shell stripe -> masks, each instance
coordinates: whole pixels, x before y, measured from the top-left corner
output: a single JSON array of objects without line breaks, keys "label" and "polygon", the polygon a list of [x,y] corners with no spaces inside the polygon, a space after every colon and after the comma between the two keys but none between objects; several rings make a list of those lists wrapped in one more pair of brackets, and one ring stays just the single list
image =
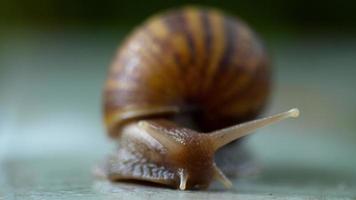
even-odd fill
[{"label": "shell stripe", "polygon": [[[193,44],[195,52],[195,54],[191,61],[188,74],[185,78],[187,85],[186,89],[187,93],[187,97],[190,99],[196,99],[197,93],[198,95],[201,87],[200,81],[196,81],[202,79],[202,73],[204,69],[203,63],[205,59],[206,55],[204,40],[203,26],[200,15],[201,11],[199,11],[193,8],[189,8],[184,11],[184,16],[186,24],[186,29],[187,33],[186,34],[188,37],[191,36],[193,40]],[[191,39],[187,38],[189,42],[189,40]]]},{"label": "shell stripe", "polygon": [[230,91],[232,86],[231,86],[238,77],[239,73],[237,68],[232,66],[232,60],[234,55],[236,55],[237,50],[236,46],[237,46],[238,29],[234,27],[234,23],[231,18],[225,17],[222,22],[224,29],[225,40],[224,43],[224,52],[218,63],[218,67],[213,77],[212,77],[214,85],[216,95],[214,95],[210,101],[212,103],[216,102],[220,103],[221,98],[222,94]]},{"label": "shell stripe", "polygon": [[[177,58],[182,57],[184,58],[187,55],[178,55],[175,48],[183,50],[188,49],[181,41],[183,40],[180,35],[170,36],[168,28],[163,20],[156,20],[159,21],[160,27],[165,29],[166,35],[161,35],[154,25],[145,29],[146,35],[152,41],[151,48],[147,49],[147,51],[152,51],[150,57],[155,59],[157,63],[155,66],[157,67],[157,73],[161,74],[162,80],[167,80],[164,82],[175,83],[171,87],[167,87],[167,84],[161,84],[161,86],[166,86],[163,88],[171,89],[175,89],[175,91],[171,91],[174,95],[179,95],[183,89],[180,83],[176,81],[170,81],[173,80],[179,80],[181,73],[179,70],[181,64]],[[164,69],[166,70],[162,70],[162,66]]]},{"label": "shell stripe", "polygon": [[177,11],[171,15],[166,17],[164,20],[165,23],[168,28],[173,35],[176,34],[183,34],[186,41],[188,47],[188,51],[189,59],[188,63],[180,63],[180,67],[182,68],[183,73],[187,71],[187,67],[189,67],[191,63],[195,62],[193,60],[196,55],[196,46],[195,48],[193,37],[190,31],[188,31],[187,24],[183,11]]},{"label": "shell stripe", "polygon": [[208,16],[209,18],[208,22],[209,21],[211,25],[212,35],[215,37],[212,37],[211,47],[212,51],[211,51],[208,65],[206,71],[205,79],[204,83],[203,88],[205,95],[209,96],[209,89],[213,83],[213,78],[216,71],[218,67],[219,61],[223,55],[225,42],[223,26],[222,27],[223,18],[221,14],[219,12],[215,11],[211,11]]},{"label": "shell stripe", "polygon": [[233,55],[237,50],[236,46],[237,44],[237,31],[235,27],[233,25],[233,21],[229,18],[224,18],[223,24],[224,28],[224,32],[226,40],[225,41],[225,46],[223,56],[222,56],[220,61],[219,62],[219,69],[216,76],[217,76],[225,70],[229,69]]}]

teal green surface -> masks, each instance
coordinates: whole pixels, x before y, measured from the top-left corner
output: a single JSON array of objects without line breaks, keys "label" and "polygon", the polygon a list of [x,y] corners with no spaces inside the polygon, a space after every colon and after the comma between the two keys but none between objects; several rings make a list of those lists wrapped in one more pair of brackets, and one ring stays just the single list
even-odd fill
[{"label": "teal green surface", "polygon": [[105,78],[107,68],[124,32],[109,30],[82,30],[72,29],[49,31],[10,28],[4,30],[0,36],[0,199],[165,199],[169,198],[184,199],[305,199],[356,198],[356,87],[356,39],[348,36],[293,35],[288,37],[284,35],[267,38],[267,44],[273,56],[274,68],[274,91],[265,115],[282,111],[296,106],[302,111],[299,119],[287,121],[261,130],[246,140],[246,145],[257,165],[258,173],[243,176],[235,180],[233,189],[227,191],[215,182],[209,191],[182,191],[129,184],[112,184],[104,180],[97,180],[92,175],[92,169],[115,146],[106,138],[101,119],[101,91]]}]

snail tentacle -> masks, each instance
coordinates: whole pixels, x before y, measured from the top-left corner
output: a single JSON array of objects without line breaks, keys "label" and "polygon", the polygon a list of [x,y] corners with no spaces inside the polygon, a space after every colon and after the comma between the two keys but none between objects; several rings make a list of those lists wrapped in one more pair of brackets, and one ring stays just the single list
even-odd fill
[{"label": "snail tentacle", "polygon": [[156,126],[151,123],[147,121],[139,121],[138,124],[139,128],[146,132],[147,133],[160,143],[163,146],[171,153],[176,152],[182,149],[182,147],[173,137],[168,134],[170,133],[161,128],[163,127],[161,127],[156,125]]},{"label": "snail tentacle", "polygon": [[214,178],[222,183],[226,188],[230,188],[232,187],[232,183],[231,182],[225,175],[216,165],[214,162]]},{"label": "snail tentacle", "polygon": [[276,123],[285,119],[293,117],[294,118],[299,116],[299,109],[295,108],[288,111],[277,114],[267,117],[247,122],[230,127],[219,130],[209,133],[214,145],[214,149],[216,150],[222,147],[231,142],[249,134],[253,131],[259,128]]},{"label": "snail tentacle", "polygon": [[179,169],[177,173],[178,173],[180,179],[179,188],[181,190],[185,190],[186,188],[187,183],[188,179],[188,175],[189,176],[185,171],[184,169]]}]

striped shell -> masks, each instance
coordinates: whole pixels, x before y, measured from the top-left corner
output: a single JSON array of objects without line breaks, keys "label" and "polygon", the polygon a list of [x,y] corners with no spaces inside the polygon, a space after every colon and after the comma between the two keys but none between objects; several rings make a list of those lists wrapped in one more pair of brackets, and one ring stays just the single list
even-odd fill
[{"label": "striped shell", "polygon": [[110,69],[104,93],[104,103],[105,121],[110,133],[113,137],[119,133],[118,129],[127,121],[155,115],[189,113],[192,119],[202,130],[207,131],[228,126],[256,117],[265,104],[270,88],[270,70],[268,57],[260,41],[248,26],[240,20],[223,14],[216,10],[190,7],[169,11],[152,17],[142,25],[135,29],[131,35],[127,38],[119,50]]}]

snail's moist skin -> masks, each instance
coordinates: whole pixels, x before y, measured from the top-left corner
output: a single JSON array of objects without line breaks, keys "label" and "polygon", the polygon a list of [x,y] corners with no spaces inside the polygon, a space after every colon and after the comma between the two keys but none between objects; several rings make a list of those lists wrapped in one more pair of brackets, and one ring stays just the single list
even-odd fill
[{"label": "snail's moist skin", "polygon": [[[106,167],[108,177],[112,180],[141,180],[154,182],[175,188],[179,188],[181,179],[182,172],[187,180],[185,189],[203,189],[208,187],[214,176],[214,151],[212,147],[210,139],[203,134],[198,133],[186,128],[178,127],[173,123],[163,119],[157,120],[147,120],[153,128],[148,130],[141,127],[139,122],[135,122],[129,123],[124,126],[118,139],[119,147],[116,155],[112,156]],[[155,139],[160,136],[162,139]],[[155,130],[155,133],[150,132]]]},{"label": "snail's moist skin", "polygon": [[190,129],[178,126],[174,122],[163,119],[150,119],[132,122],[125,125],[121,131],[119,138],[119,148],[116,154],[109,159],[104,170],[107,177],[113,181],[120,180],[135,180],[148,181],[178,188],[182,190],[189,189],[198,189],[207,188],[213,179],[218,180],[228,188],[233,185],[216,165],[213,160],[214,152],[232,142],[251,133],[255,130],[281,121],[290,118],[294,118],[299,116],[299,110],[295,108],[287,111],[259,119],[254,120],[208,133],[199,133]]}]

